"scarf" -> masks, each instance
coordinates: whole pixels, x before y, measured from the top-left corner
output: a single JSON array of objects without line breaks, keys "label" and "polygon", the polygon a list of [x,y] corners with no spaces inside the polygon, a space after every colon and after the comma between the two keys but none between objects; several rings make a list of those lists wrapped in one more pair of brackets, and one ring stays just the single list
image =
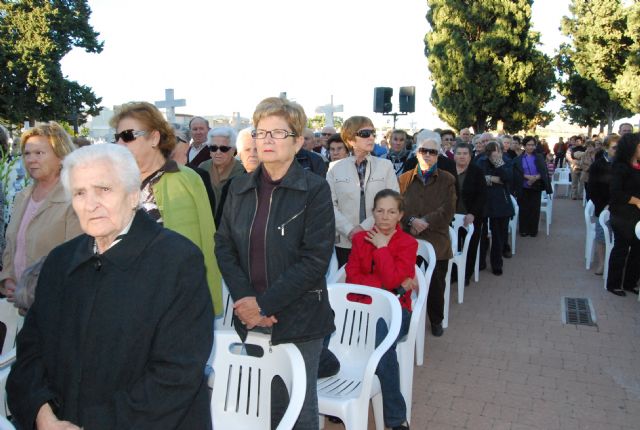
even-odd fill
[{"label": "scarf", "polygon": [[423,171],[418,163],[418,174],[419,178],[424,182],[422,183],[426,185],[426,184],[428,180],[434,173],[437,169],[437,162],[427,171]]}]

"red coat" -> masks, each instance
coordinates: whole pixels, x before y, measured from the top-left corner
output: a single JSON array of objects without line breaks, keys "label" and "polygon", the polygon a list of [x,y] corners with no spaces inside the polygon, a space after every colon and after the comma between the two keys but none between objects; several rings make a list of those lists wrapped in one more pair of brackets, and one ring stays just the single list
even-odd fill
[{"label": "red coat", "polygon": [[[413,278],[415,274],[416,255],[418,245],[416,239],[397,226],[394,234],[386,247],[377,248],[365,239],[367,232],[360,232],[353,236],[351,252],[346,267],[346,282],[386,289],[391,291],[397,288],[407,278]],[[409,291],[400,298],[401,306],[411,312],[411,292]],[[366,303],[369,299],[353,294],[349,299]]]}]

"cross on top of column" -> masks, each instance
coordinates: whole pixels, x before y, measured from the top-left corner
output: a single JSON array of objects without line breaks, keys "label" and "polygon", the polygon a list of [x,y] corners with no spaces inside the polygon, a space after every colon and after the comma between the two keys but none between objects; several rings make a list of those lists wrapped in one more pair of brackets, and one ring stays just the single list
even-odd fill
[{"label": "cross on top of column", "polygon": [[343,105],[334,106],[333,101],[333,96],[332,94],[330,104],[322,106],[316,107],[316,113],[324,114],[325,118],[325,127],[334,127],[333,114],[337,112],[343,112]]},{"label": "cross on top of column", "polygon": [[165,89],[165,100],[161,101],[157,101],[154,103],[157,108],[166,108],[166,115],[168,123],[176,123],[175,111],[175,107],[181,107],[186,105],[186,99],[174,99],[174,89]]}]

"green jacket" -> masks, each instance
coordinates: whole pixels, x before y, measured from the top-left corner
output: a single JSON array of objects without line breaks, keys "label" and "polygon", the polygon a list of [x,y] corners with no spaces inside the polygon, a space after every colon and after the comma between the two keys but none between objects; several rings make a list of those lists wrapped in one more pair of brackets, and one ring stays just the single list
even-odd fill
[{"label": "green jacket", "polygon": [[211,295],[216,316],[220,316],[223,312],[222,303],[221,276],[214,252],[214,242],[215,226],[205,187],[197,173],[190,169],[180,166],[180,172],[165,172],[153,188],[154,196],[162,217],[165,227],[181,234],[191,240],[203,253],[207,275],[207,281]]}]

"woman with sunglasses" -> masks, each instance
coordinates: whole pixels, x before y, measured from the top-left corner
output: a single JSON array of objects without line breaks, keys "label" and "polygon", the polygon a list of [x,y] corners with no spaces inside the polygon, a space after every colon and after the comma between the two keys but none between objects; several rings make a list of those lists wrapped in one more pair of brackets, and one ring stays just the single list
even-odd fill
[{"label": "woman with sunglasses", "polygon": [[611,171],[612,163],[616,154],[617,146],[620,136],[616,134],[609,134],[603,141],[602,150],[596,153],[595,158],[589,169],[588,187],[590,195],[590,198],[594,205],[594,213],[596,230],[595,241],[596,268],[594,273],[597,275],[602,275],[604,271],[605,245],[605,233],[598,220],[599,216],[609,203],[610,197]]},{"label": "woman with sunglasses", "polygon": [[215,229],[213,217],[206,190],[199,175],[187,167],[178,165],[170,156],[176,145],[176,137],[173,129],[154,105],[146,102],[131,102],[123,105],[110,120],[110,125],[117,130],[113,142],[124,146],[132,153],[139,167],[141,183],[140,205],[151,218],[168,229],[176,231],[191,240],[203,253],[207,276],[207,280],[216,315],[222,315],[221,277],[213,250]]},{"label": "woman with sunglasses", "polygon": [[412,170],[406,172],[399,177],[400,191],[403,195],[405,203],[405,209],[403,219],[403,226],[416,238],[425,240],[433,245],[436,255],[436,262],[430,285],[427,301],[427,309],[433,336],[441,336],[443,332],[445,280],[448,266],[448,261],[452,256],[452,249],[449,236],[449,225],[454,216],[456,207],[456,178],[438,166],[438,156],[441,150],[441,138],[439,134],[430,130],[424,130],[416,135],[417,166]]},{"label": "woman with sunglasses", "polygon": [[372,205],[375,195],[383,189],[399,190],[398,183],[393,166],[389,160],[371,156],[375,142],[376,132],[372,122],[369,118],[362,116],[354,116],[347,119],[344,123],[341,130],[341,136],[347,148],[352,150],[352,155],[330,165],[326,178],[331,189],[336,225],[335,249],[339,265],[343,266],[347,262],[351,248],[351,239],[357,232],[369,229],[373,227]]},{"label": "woman with sunglasses", "polygon": [[[17,282],[28,268],[40,263],[53,248],[82,233],[77,217],[66,197],[60,179],[63,158],[75,149],[70,137],[55,121],[24,131],[20,143],[24,166],[34,182],[16,195],[9,224],[6,231],[6,245],[3,255],[3,269],[0,273],[0,292],[13,302]],[[21,303],[24,310],[31,303]]]},{"label": "woman with sunglasses", "polygon": [[[237,134],[233,128],[226,126],[211,129],[208,133],[208,148],[211,154],[211,159],[199,164],[199,168],[208,171],[217,202],[221,202],[221,196],[223,187],[229,180],[246,172],[242,164],[234,156],[236,152],[236,144]],[[215,213],[219,213],[218,207]]]}]

